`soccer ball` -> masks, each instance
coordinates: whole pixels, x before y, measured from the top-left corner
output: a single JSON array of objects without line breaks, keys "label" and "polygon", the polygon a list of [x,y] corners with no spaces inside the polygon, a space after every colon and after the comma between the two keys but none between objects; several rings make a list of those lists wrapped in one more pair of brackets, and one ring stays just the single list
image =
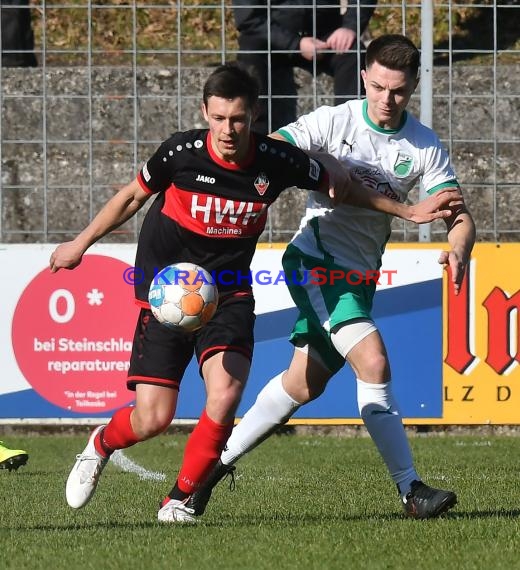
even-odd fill
[{"label": "soccer ball", "polygon": [[179,327],[189,332],[195,331],[201,328],[212,318],[216,311],[218,303],[218,289],[212,276],[204,268],[191,263],[183,262],[167,266],[156,275],[151,283],[148,296],[151,310],[156,319],[161,323],[170,328],[175,328]]}]

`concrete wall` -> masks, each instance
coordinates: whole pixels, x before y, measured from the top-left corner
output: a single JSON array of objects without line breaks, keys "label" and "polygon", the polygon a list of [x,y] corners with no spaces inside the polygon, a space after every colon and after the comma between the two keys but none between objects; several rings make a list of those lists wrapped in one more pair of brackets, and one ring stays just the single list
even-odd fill
[{"label": "concrete wall", "polygon": [[[44,73],[42,68],[2,69],[0,89],[2,101],[1,139],[1,243],[61,241],[75,235],[118,187],[132,178],[141,164],[172,131],[204,126],[199,110],[201,87],[211,69],[177,69],[138,68],[135,74],[127,68],[47,68]],[[456,66],[449,81],[448,68],[436,67],[434,75],[434,127],[450,150],[453,162],[478,226],[480,240],[519,241],[520,181],[517,164],[520,153],[520,66],[499,66],[495,78],[492,68],[477,66]],[[297,228],[304,203],[304,193],[289,192],[272,208],[270,222],[262,240],[287,241]],[[314,107],[312,77],[299,71],[299,113],[307,112]],[[395,220],[393,241],[417,241],[417,227]],[[317,104],[329,104],[332,88],[330,78],[320,75],[317,87]],[[140,219],[129,223],[108,241],[135,241]],[[433,224],[433,240],[445,239],[444,224]],[[420,102],[417,96],[411,103],[411,111],[418,115]]]}]

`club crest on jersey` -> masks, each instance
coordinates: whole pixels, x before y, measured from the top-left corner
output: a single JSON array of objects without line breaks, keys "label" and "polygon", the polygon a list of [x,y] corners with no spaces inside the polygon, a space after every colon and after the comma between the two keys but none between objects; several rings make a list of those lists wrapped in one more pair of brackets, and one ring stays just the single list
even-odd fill
[{"label": "club crest on jersey", "polygon": [[266,174],[264,172],[260,172],[254,182],[254,185],[259,195],[263,196],[267,190],[270,183],[268,178]]},{"label": "club crest on jersey", "polygon": [[411,172],[413,164],[413,157],[403,152],[399,152],[393,167],[394,173],[397,177],[402,178],[407,176]]}]

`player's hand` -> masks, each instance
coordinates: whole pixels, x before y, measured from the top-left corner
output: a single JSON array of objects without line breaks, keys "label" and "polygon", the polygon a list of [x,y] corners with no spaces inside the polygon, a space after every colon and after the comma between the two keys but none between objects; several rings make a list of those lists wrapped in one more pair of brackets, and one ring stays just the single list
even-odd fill
[{"label": "player's hand", "polygon": [[355,31],[345,28],[339,28],[334,31],[328,38],[326,43],[329,50],[333,50],[337,53],[344,53],[349,51],[355,43],[357,35]]},{"label": "player's hand", "polygon": [[310,37],[303,37],[300,41],[299,47],[301,56],[306,60],[311,61],[315,58],[319,59],[324,55],[317,52],[329,49],[327,43],[320,40],[316,38]]},{"label": "player's hand", "polygon": [[341,180],[337,178],[329,184],[329,196],[332,201],[334,206],[342,204],[347,203],[347,197],[350,193],[350,189],[355,182],[355,180],[351,177],[345,168]]},{"label": "player's hand", "polygon": [[464,202],[460,191],[456,188],[446,188],[428,197],[417,204],[409,206],[405,218],[408,220],[418,224],[429,223],[435,220],[447,218],[453,215],[454,209],[459,207]]},{"label": "player's hand", "polygon": [[455,295],[459,294],[461,286],[467,266],[467,260],[464,260],[456,251],[452,250],[450,251],[442,251],[439,258],[438,262],[446,268],[449,267]]},{"label": "player's hand", "polygon": [[331,155],[325,152],[312,153],[312,156],[318,160],[326,170],[329,178],[329,186],[328,193],[334,205],[337,205],[345,202],[346,197],[349,193],[349,188],[353,182],[353,178],[347,168],[337,159]]},{"label": "player's hand", "polygon": [[70,241],[59,245],[51,255],[49,263],[51,272],[54,273],[61,269],[73,269],[78,266],[81,262],[84,251],[75,241]]}]

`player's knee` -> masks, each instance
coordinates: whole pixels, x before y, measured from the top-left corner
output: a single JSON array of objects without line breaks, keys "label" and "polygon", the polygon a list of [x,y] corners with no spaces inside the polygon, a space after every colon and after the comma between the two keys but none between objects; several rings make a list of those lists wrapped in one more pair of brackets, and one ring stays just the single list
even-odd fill
[{"label": "player's knee", "polygon": [[311,383],[306,383],[302,382],[297,385],[292,385],[289,395],[296,401],[300,404],[305,404],[319,397],[323,393],[324,389],[324,385],[315,385]]},{"label": "player's knee", "polygon": [[233,417],[240,402],[243,391],[243,383],[236,382],[230,384],[230,385],[215,392],[208,396],[206,408],[209,415],[216,421],[227,421]]},{"label": "player's knee", "polygon": [[305,404],[319,397],[323,392],[331,375],[322,367],[317,365],[313,360],[309,360],[305,370],[292,366],[285,372],[283,383],[284,389],[288,395],[301,405]]},{"label": "player's knee", "polygon": [[323,390],[318,389],[312,386],[305,386],[305,389],[301,390],[297,401],[301,403],[307,403],[317,398],[322,394]]},{"label": "player's knee", "polygon": [[368,353],[365,357],[361,368],[358,373],[358,375],[361,379],[365,379],[374,382],[388,382],[390,379],[390,369],[388,360],[384,354],[379,352],[374,352],[372,353]]},{"label": "player's knee", "polygon": [[145,413],[135,413],[133,420],[133,428],[136,434],[143,440],[149,439],[164,432],[170,425],[174,415],[172,410],[160,409],[153,410],[149,410]]}]

